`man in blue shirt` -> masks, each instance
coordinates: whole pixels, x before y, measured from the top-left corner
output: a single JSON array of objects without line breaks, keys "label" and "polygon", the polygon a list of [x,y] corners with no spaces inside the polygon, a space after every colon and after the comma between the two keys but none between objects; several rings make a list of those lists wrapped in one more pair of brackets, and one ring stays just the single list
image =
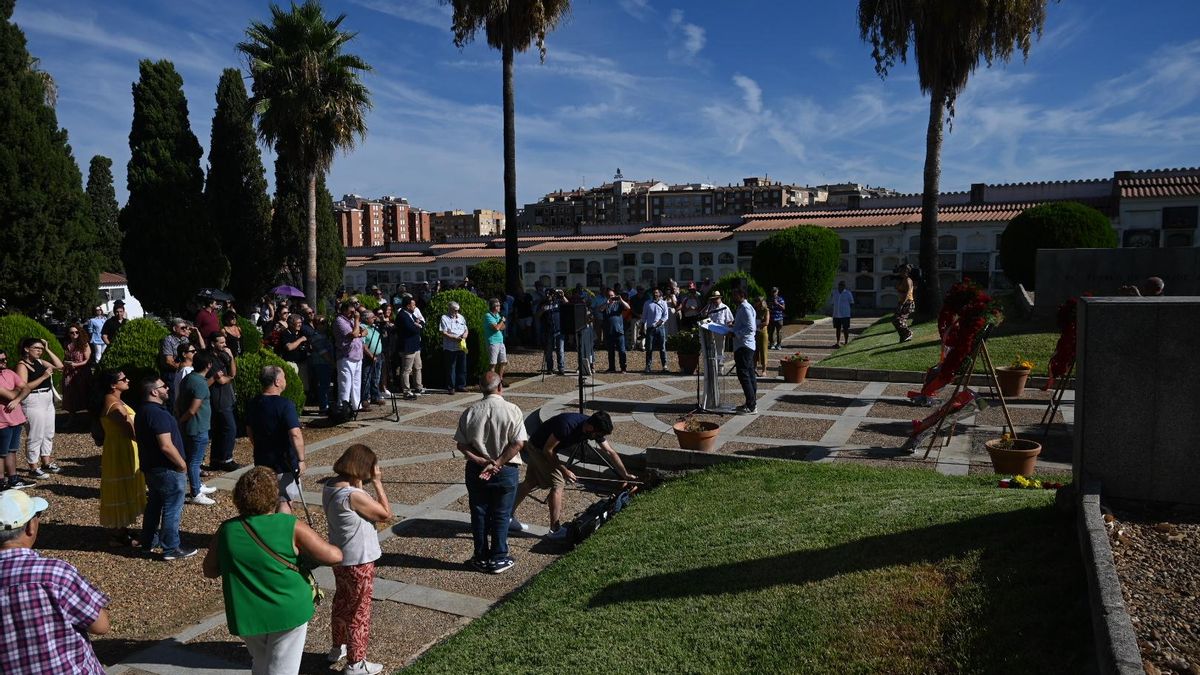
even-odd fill
[{"label": "man in blue shirt", "polygon": [[616,360],[615,355],[619,353],[620,373],[627,373],[627,357],[625,337],[624,312],[630,309],[630,305],[611,288],[607,293],[607,301],[599,307],[598,313],[602,320],[605,344],[608,352],[608,373],[615,372]]},{"label": "man in blue shirt", "polygon": [[746,298],[746,290],[739,286],[733,289],[732,293],[736,308],[733,330],[734,358],[737,377],[741,385],[747,403],[735,409],[742,414],[756,414],[757,390],[756,370],[754,366],[756,346],[755,339],[757,314]]},{"label": "man in blue shirt", "polygon": [[135,437],[138,444],[139,466],[145,477],[148,495],[143,520],[142,541],[143,551],[149,553],[161,544],[163,561],[196,556],[197,550],[181,547],[179,527],[187,483],[186,473],[187,465],[182,455],[183,437],[177,421],[165,406],[168,391],[161,378],[149,377],[140,384],[142,402],[135,417]]},{"label": "man in blue shirt", "polygon": [[279,485],[277,512],[292,513],[290,502],[300,499],[300,489],[297,478],[307,470],[304,441],[295,407],[292,402],[281,395],[287,385],[284,370],[277,366],[265,366],[260,373],[261,395],[250,401],[246,409],[247,425],[247,434],[253,448],[254,466],[267,466],[275,472]]},{"label": "man in blue shirt", "polygon": [[660,359],[663,372],[667,372],[667,363],[665,346],[666,336],[666,326],[669,316],[669,309],[660,289],[655,288],[651,299],[646,301],[642,314],[642,324],[644,325],[646,338],[645,349],[646,358],[645,373],[651,372],[651,365],[653,353],[656,349],[660,352]]},{"label": "man in blue shirt", "polygon": [[[619,454],[604,438],[613,432],[613,423],[607,412],[599,411],[590,416],[576,413],[561,413],[544,422],[530,437],[526,445],[528,452],[523,454],[528,467],[524,481],[520,484],[512,510],[514,514],[522,501],[535,488],[551,490],[547,500],[550,518],[550,533],[546,538],[555,541],[565,539],[566,531],[561,525],[563,491],[567,481],[576,482],[576,476],[557,456],[558,451],[570,453],[580,445],[596,440],[622,480],[636,480],[636,476],[626,470]],[[514,517],[510,524],[510,530],[523,531],[528,527]]]},{"label": "man in blue shirt", "polygon": [[105,316],[103,307],[97,306],[94,310],[94,316],[87,323],[86,328],[89,334],[89,341],[91,346],[94,362],[98,364],[107,345],[104,341],[102,336],[103,328],[107,320]]},{"label": "man in blue shirt", "polygon": [[537,311],[536,319],[541,328],[541,336],[544,353],[544,370],[550,373],[557,364],[557,375],[564,375],[565,349],[565,336],[562,330],[562,320],[561,315],[562,309],[565,305],[565,293],[560,289],[555,289],[547,295]]},{"label": "man in blue shirt", "polygon": [[208,497],[215,489],[203,484],[201,480],[201,465],[208,448],[211,425],[211,394],[209,378],[212,356],[205,351],[193,356],[192,365],[193,370],[180,381],[179,390],[176,394],[176,409],[184,437],[184,446],[190,492],[186,500],[189,504],[212,505],[216,502]]}]

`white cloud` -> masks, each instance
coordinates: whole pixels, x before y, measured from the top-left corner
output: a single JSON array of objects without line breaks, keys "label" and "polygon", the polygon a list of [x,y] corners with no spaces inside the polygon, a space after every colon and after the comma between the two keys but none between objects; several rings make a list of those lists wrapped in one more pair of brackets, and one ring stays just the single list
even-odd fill
[{"label": "white cloud", "polygon": [[438,0],[348,0],[354,4],[410,22],[438,29],[450,31],[452,23],[452,8]]},{"label": "white cloud", "polygon": [[648,0],[619,0],[618,4],[625,12],[640,20],[646,19],[654,10],[650,5]]},{"label": "white cloud", "polygon": [[740,74],[734,74],[733,79],[734,83],[743,91],[743,101],[748,112],[755,114],[762,112],[762,91],[758,84],[752,79]]},{"label": "white cloud", "polygon": [[679,9],[673,9],[670,13],[667,20],[667,29],[673,45],[667,53],[670,59],[686,62],[693,62],[704,47],[706,42],[706,32],[704,28],[695,24],[685,21],[684,12]]}]

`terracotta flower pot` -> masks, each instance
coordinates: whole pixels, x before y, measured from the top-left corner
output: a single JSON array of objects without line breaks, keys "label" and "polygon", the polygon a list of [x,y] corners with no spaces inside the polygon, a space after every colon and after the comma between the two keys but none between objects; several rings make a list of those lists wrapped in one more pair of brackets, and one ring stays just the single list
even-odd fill
[{"label": "terracotta flower pot", "polygon": [[780,365],[785,383],[803,383],[809,368],[812,362],[808,360],[799,361],[795,360],[782,360]]},{"label": "terracotta flower pot", "polygon": [[698,421],[693,423],[702,429],[698,431],[689,431],[685,429],[686,422],[678,422],[672,426],[676,435],[681,448],[705,452],[709,452],[713,450],[719,431],[719,425],[713,422]]},{"label": "terracotta flower pot", "polygon": [[1035,472],[1037,458],[1041,451],[1042,447],[1039,443],[1026,439],[1014,439],[1012,448],[1001,448],[996,446],[1001,442],[997,439],[985,442],[985,446],[989,453],[995,474],[1004,474],[1030,476]]},{"label": "terracotta flower pot", "polygon": [[1001,393],[1006,398],[1018,398],[1023,395],[1024,389],[1031,370],[1026,368],[999,367],[995,369]]},{"label": "terracotta flower pot", "polygon": [[695,373],[698,367],[699,361],[699,354],[685,354],[681,353],[677,355],[679,366],[683,374],[687,375],[691,375]]}]

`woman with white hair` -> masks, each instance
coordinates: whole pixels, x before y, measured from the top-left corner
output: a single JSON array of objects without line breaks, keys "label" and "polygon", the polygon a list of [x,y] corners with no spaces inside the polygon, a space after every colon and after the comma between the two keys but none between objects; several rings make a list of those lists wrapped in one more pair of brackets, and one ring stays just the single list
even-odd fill
[{"label": "woman with white hair", "polygon": [[446,362],[446,379],[447,393],[466,392],[466,339],[469,333],[465,318],[459,312],[460,306],[457,302],[451,301],[448,306],[447,313],[440,318],[439,329],[443,337],[442,345]]}]

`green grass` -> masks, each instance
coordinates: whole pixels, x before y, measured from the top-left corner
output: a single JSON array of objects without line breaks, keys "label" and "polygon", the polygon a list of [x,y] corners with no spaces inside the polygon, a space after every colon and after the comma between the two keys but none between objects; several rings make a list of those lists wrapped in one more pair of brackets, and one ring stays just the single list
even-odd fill
[{"label": "green grass", "polygon": [[765,673],[1080,672],[1091,640],[1082,572],[1071,522],[1054,511],[1052,491],[995,490],[992,477],[949,477],[926,471],[758,461],[716,468],[671,482],[634,500],[630,507],[571,554],[552,565],[504,603],[422,657],[411,669],[418,673],[529,672],[748,672]]},{"label": "green grass", "polygon": [[[923,371],[937,363],[940,345],[935,320],[929,320],[910,325],[915,335],[912,341],[901,344],[891,323],[892,315],[888,314],[867,328],[861,335],[820,362],[820,366],[867,369],[911,371]],[[988,340],[988,350],[996,367],[1010,365],[1018,355],[1033,361],[1035,365],[1034,374],[1044,375],[1059,336],[1057,329],[1041,324],[1010,320],[1000,325]],[[976,372],[982,372],[982,360],[976,366]]]}]

